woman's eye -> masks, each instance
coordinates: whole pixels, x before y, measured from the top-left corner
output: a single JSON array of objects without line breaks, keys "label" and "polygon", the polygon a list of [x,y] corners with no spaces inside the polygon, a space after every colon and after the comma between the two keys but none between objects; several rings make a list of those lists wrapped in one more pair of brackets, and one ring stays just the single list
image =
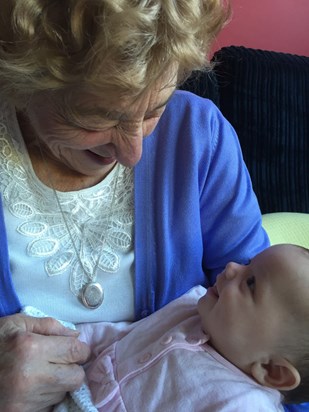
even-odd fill
[{"label": "woman's eye", "polygon": [[160,118],[165,110],[165,106],[163,107],[161,107],[161,108],[154,111],[153,112],[146,115],[145,114],[144,120],[151,120]]},{"label": "woman's eye", "polygon": [[248,276],[246,283],[247,281],[247,285],[252,293],[253,291],[254,293],[255,285],[255,278],[254,276],[250,276],[249,278]]},{"label": "woman's eye", "polygon": [[151,115],[153,116],[148,116],[144,118],[144,122],[147,122],[156,120],[159,116],[157,116]]}]

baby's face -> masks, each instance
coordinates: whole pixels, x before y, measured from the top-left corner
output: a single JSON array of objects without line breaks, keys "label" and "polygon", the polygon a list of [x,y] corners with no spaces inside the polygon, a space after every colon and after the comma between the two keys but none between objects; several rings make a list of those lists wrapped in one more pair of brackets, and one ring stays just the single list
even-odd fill
[{"label": "baby's face", "polygon": [[207,294],[198,301],[198,308],[204,329],[210,336],[210,341],[217,351],[237,366],[243,370],[249,372],[251,363],[258,360],[266,360],[269,355],[274,353],[278,343],[290,335],[291,326],[297,319],[297,308],[303,302],[308,302],[309,280],[309,254],[304,250],[291,245],[277,245],[269,248],[258,255],[247,265],[241,265],[234,263],[229,263],[224,270],[217,278],[215,286],[208,289]]}]

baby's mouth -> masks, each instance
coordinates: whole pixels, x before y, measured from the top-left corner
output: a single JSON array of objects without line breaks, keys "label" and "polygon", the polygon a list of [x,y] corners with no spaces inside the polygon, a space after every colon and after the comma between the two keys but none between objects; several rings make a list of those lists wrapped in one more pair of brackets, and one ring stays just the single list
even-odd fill
[{"label": "baby's mouth", "polygon": [[207,289],[206,295],[207,297],[207,293],[211,296],[215,297],[217,300],[219,297],[219,295],[218,290],[216,284],[212,286]]}]

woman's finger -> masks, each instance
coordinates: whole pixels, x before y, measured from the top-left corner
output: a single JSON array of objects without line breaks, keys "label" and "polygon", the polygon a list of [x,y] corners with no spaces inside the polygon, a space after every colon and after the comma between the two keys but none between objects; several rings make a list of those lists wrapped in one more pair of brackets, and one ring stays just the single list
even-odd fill
[{"label": "woman's finger", "polygon": [[[61,400],[66,392],[79,388],[84,378],[84,369],[77,364],[85,362],[90,354],[90,350],[86,344],[71,336],[46,336],[25,330],[37,325],[36,320],[31,320],[30,326],[26,323],[22,326],[23,319],[19,318],[8,319],[7,328],[2,321],[2,332],[0,329],[0,410],[29,411],[38,411]],[[44,326],[51,331],[49,319]],[[3,334],[4,330],[11,333]],[[24,404],[25,409],[21,408]]]},{"label": "woman's finger", "polygon": [[39,318],[27,316],[23,314],[16,314],[6,317],[0,318],[0,338],[2,334],[2,336],[11,335],[16,332],[21,331],[26,331],[44,335],[67,336],[78,336],[79,332],[64,326],[59,322],[55,319],[48,317],[43,318]]},{"label": "woman's finger", "polygon": [[36,345],[40,339],[44,342],[44,346],[40,345],[44,353],[44,357],[49,363],[56,364],[82,364],[86,362],[90,356],[90,349],[88,345],[82,342],[75,337],[57,336],[50,336],[46,341],[46,337],[41,335],[35,335],[40,337],[36,341]]}]

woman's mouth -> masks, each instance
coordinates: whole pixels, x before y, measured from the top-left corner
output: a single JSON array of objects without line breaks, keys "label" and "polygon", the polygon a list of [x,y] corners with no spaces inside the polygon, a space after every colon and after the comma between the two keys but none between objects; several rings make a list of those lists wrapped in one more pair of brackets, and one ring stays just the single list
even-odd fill
[{"label": "woman's mouth", "polygon": [[86,153],[90,156],[93,161],[102,165],[109,165],[116,161],[116,158],[112,156],[108,157],[108,156],[99,155],[89,150],[86,150]]}]

